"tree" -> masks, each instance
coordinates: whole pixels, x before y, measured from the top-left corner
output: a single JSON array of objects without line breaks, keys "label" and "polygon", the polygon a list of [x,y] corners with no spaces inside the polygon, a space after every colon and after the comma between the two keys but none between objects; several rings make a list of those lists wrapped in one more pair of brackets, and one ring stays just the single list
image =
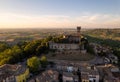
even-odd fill
[{"label": "tree", "polygon": [[46,47],[41,45],[37,47],[36,50],[36,54],[39,55],[45,52],[46,51]]},{"label": "tree", "polygon": [[89,45],[88,44],[87,49],[88,53],[92,54],[96,54],[95,53],[93,46]]},{"label": "tree", "polygon": [[0,52],[1,52],[9,48],[9,46],[8,45],[4,43],[0,43]]},{"label": "tree", "polygon": [[0,65],[3,65],[9,62],[10,57],[6,58],[5,58],[0,61]]},{"label": "tree", "polygon": [[31,57],[33,58],[29,58],[27,61],[27,65],[30,69],[31,72],[34,73],[38,71],[39,71],[40,63],[39,58],[35,57]]},{"label": "tree", "polygon": [[29,42],[24,48],[24,51],[26,55],[26,57],[28,57],[36,53],[35,52],[35,51],[38,45],[40,45],[40,42],[38,41],[31,41],[33,42]]},{"label": "tree", "polygon": [[21,48],[18,46],[16,45],[12,47],[8,49],[7,49],[0,53],[0,64],[1,62],[0,66],[1,65],[8,63],[13,64],[18,62],[22,60],[23,57],[22,56],[23,52]]},{"label": "tree", "polygon": [[15,63],[21,61],[23,57],[23,52],[21,48],[18,46],[16,45],[12,47],[11,50],[12,59],[12,63]]},{"label": "tree", "polygon": [[53,37],[52,36],[48,36],[45,40],[46,42],[51,41]]},{"label": "tree", "polygon": [[41,66],[45,68],[48,63],[46,56],[43,56],[40,58]]}]

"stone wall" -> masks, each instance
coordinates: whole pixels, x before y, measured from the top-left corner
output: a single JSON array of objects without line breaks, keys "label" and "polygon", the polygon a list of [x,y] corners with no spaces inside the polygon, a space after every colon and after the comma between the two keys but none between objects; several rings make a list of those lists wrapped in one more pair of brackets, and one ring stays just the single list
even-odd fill
[{"label": "stone wall", "polygon": [[75,50],[80,49],[80,48],[78,44],[71,44],[59,43],[49,43],[49,47],[50,49],[54,49],[63,50],[63,49],[68,50]]}]

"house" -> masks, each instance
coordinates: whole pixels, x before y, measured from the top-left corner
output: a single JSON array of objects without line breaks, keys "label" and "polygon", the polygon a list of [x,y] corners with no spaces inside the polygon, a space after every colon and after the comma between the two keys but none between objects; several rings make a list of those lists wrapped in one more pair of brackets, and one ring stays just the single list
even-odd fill
[{"label": "house", "polygon": [[42,73],[42,74],[37,76],[36,78],[36,82],[59,82],[58,78],[59,74],[57,71],[51,70],[46,70],[46,71]]},{"label": "house", "polygon": [[1,66],[0,67],[0,82],[25,82],[26,80],[29,76],[29,69],[25,66],[15,64],[17,65],[5,64]]},{"label": "house", "polygon": [[99,82],[99,76],[100,78],[99,73],[95,66],[88,66],[86,67],[81,67],[81,81],[84,82]]},{"label": "house", "polygon": [[112,67],[106,68],[104,70],[105,73],[104,82],[120,82],[120,69],[119,68],[115,66],[110,66]]},{"label": "house", "polygon": [[75,71],[76,72],[78,70],[79,66],[78,65],[76,66],[70,64],[64,63],[59,63],[61,64],[57,63],[56,66],[56,70],[61,71],[61,70],[67,72],[71,72]]},{"label": "house", "polygon": [[73,73],[67,72],[63,72],[63,82],[79,82],[79,79],[77,75],[73,75]]},{"label": "house", "polygon": [[87,71],[86,73],[84,73],[86,72],[82,73],[81,78],[81,82],[89,82],[89,79]]}]

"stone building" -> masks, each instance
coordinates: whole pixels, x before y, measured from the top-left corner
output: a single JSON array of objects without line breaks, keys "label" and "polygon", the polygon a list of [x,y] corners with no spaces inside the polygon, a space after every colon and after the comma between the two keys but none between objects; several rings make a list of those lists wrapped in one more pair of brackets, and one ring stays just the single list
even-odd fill
[{"label": "stone building", "polygon": [[49,42],[49,48],[51,49],[64,50],[75,50],[79,49],[79,45],[77,44],[71,43],[73,44],[69,43],[70,44],[66,43],[59,43]]},{"label": "stone building", "polygon": [[120,69],[119,68],[115,66],[112,66],[108,68],[104,68],[104,71],[105,75],[103,79],[104,79],[104,82],[120,82]]},{"label": "stone building", "polygon": [[1,66],[0,67],[0,82],[26,82],[26,80],[29,76],[29,69],[25,66],[15,64],[17,65],[14,65],[6,64]]},{"label": "stone building", "polygon": [[78,76],[73,74],[74,73],[64,72],[63,71],[63,75],[62,79],[63,77],[63,82],[79,82],[79,80]]},{"label": "stone building", "polygon": [[32,82],[59,82],[58,77],[59,77],[59,73],[57,71],[51,70],[47,70],[40,75],[36,76],[36,77],[35,81]]},{"label": "stone building", "polygon": [[68,42],[63,43],[65,42],[57,43],[53,42],[49,42],[49,48],[51,49],[64,50],[76,50],[80,49],[81,37],[81,32],[80,34],[81,27],[77,27],[77,33],[74,35],[65,35],[64,34],[63,39],[67,41]]},{"label": "stone building", "polygon": [[98,71],[95,66],[87,66],[89,67],[85,67],[81,68],[81,82],[99,82],[99,78],[100,76]]}]

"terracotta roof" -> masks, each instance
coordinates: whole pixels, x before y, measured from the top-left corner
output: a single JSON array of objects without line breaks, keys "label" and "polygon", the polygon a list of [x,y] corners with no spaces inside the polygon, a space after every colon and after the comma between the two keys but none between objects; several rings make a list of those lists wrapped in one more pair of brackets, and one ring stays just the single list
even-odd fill
[{"label": "terracotta roof", "polygon": [[0,82],[4,79],[6,79],[6,78],[11,76],[14,75],[16,76],[17,75],[24,73],[26,69],[26,67],[19,65],[15,64],[17,65],[5,64],[1,66],[0,67]]},{"label": "terracotta roof", "polygon": [[58,82],[58,77],[59,73],[56,71],[50,70],[48,70],[44,72],[43,71],[42,75],[38,75],[36,78],[37,81],[40,82],[54,82],[52,81]]}]

